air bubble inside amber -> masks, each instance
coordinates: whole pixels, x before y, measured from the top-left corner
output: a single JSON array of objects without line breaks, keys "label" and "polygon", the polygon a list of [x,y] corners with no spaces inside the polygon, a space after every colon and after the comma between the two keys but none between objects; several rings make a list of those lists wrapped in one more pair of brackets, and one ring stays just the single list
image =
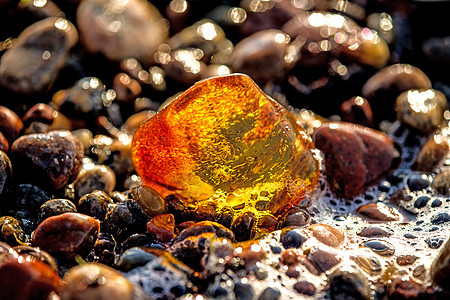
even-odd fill
[{"label": "air bubble inside amber", "polygon": [[[144,183],[152,187],[164,197],[174,194],[188,206],[207,199],[230,204],[235,210],[252,211],[260,215],[279,212],[288,205],[300,202],[317,185],[319,174],[318,163],[313,154],[314,145],[310,137],[296,122],[293,116],[278,103],[263,93],[250,77],[240,74],[227,75],[229,76],[216,77],[198,82],[139,128],[134,135],[132,145],[133,160],[137,171]],[[267,205],[258,205],[265,201]]]}]

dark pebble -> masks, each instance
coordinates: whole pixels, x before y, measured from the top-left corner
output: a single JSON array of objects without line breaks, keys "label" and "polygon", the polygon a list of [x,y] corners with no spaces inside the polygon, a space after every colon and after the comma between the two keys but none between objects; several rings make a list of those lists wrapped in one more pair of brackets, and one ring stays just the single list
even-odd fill
[{"label": "dark pebble", "polygon": [[69,212],[77,212],[77,210],[75,204],[69,200],[65,199],[52,199],[47,201],[39,208],[38,215],[38,223],[40,223],[47,218],[53,216],[58,215]]},{"label": "dark pebble", "polygon": [[154,189],[148,186],[143,185],[131,188],[133,199],[142,209],[150,218],[157,215],[166,213],[167,209],[165,201],[161,195],[157,193]]},{"label": "dark pebble", "polygon": [[442,212],[437,214],[433,216],[432,216],[430,220],[433,225],[438,225],[446,223],[450,221],[450,214],[446,212]]},{"label": "dark pebble", "polygon": [[85,195],[81,197],[78,203],[78,212],[94,217],[100,220],[103,220],[113,203],[112,199],[103,191],[99,191],[97,190]]},{"label": "dark pebble", "polygon": [[294,248],[299,248],[304,241],[306,241],[306,238],[301,235],[296,231],[294,230],[290,230],[281,237],[281,242],[283,246],[285,249]]},{"label": "dark pebble", "polygon": [[276,246],[270,245],[271,251],[275,254],[279,254],[283,251],[282,250],[280,247]]},{"label": "dark pebble", "polygon": [[378,240],[370,240],[362,244],[364,246],[369,248],[376,253],[383,256],[390,256],[394,254],[395,252],[395,248],[390,244],[386,242]]},{"label": "dark pebble", "polygon": [[259,300],[278,300],[281,295],[280,291],[277,288],[267,287],[261,294],[258,299]]},{"label": "dark pebble", "polygon": [[278,229],[291,226],[297,226],[299,227],[307,225],[310,223],[311,215],[310,217],[309,213],[302,209],[298,208],[293,208],[289,210],[279,219],[279,220],[276,227]]},{"label": "dark pebble", "polygon": [[253,289],[250,285],[241,283],[236,283],[234,287],[234,291],[236,299],[239,300],[251,300],[253,297]]},{"label": "dark pebble", "polygon": [[427,176],[421,175],[412,175],[408,178],[407,182],[408,188],[409,186],[410,191],[419,191],[427,188],[430,184],[430,182]]},{"label": "dark pebble", "polygon": [[76,179],[81,168],[81,162],[84,150],[79,140],[70,131],[51,131],[51,132],[40,134],[33,134],[22,136],[15,141],[11,148],[11,157],[15,176],[21,177],[22,182],[33,182],[46,184],[56,189],[61,189]]},{"label": "dark pebble", "polygon": [[426,206],[431,197],[427,196],[420,196],[415,200],[414,205],[415,208],[420,209]]},{"label": "dark pebble", "polygon": [[392,235],[393,233],[393,231],[391,229],[378,227],[376,226],[365,227],[361,232],[358,233],[359,236],[366,237],[387,237]]},{"label": "dark pebble", "polygon": [[92,165],[88,168],[83,168],[80,173],[78,177],[74,183],[74,187],[77,198],[80,198],[87,194],[92,192],[96,190],[104,191],[108,195],[112,193],[116,184],[116,177],[114,172],[108,167],[104,165]]},{"label": "dark pebble", "polygon": [[308,255],[307,257],[320,273],[322,273],[330,269],[336,265],[340,262],[340,259],[338,258],[333,254],[329,252],[323,250],[317,249],[313,249]]},{"label": "dark pebble", "polygon": [[9,158],[6,153],[0,150],[0,197],[4,191],[8,190],[11,184],[12,178],[12,166]]},{"label": "dark pebble", "polygon": [[23,128],[23,124],[17,114],[8,108],[0,105],[0,131],[6,139],[10,145],[17,139],[20,133]]},{"label": "dark pebble", "polygon": [[231,226],[231,229],[235,235],[236,241],[243,241],[248,240],[252,237],[253,233],[253,229],[255,222],[255,215],[251,212],[245,212],[237,217],[234,221]]},{"label": "dark pebble", "polygon": [[414,235],[409,233],[405,233],[407,234],[404,234],[404,237],[409,239],[413,239],[418,238]]},{"label": "dark pebble", "polygon": [[212,232],[218,237],[224,237],[234,242],[234,235],[232,231],[220,224],[214,222],[206,221],[201,221],[190,227],[184,230],[175,238],[174,243],[178,242],[187,238],[190,236],[195,236],[201,234],[201,233]]},{"label": "dark pebble", "polygon": [[437,249],[443,244],[444,240],[442,237],[430,237],[432,238],[427,238],[425,241],[428,246],[432,249]]}]

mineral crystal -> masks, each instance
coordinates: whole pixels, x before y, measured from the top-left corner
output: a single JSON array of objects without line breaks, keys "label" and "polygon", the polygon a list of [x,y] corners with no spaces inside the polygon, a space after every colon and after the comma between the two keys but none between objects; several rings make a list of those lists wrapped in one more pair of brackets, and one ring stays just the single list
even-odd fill
[{"label": "mineral crystal", "polygon": [[[132,144],[132,153],[135,166],[144,183],[153,188],[163,196],[174,195],[185,205],[191,205],[207,199],[230,205],[236,210],[251,211],[259,215],[270,213],[279,213],[290,204],[297,204],[316,187],[319,176],[319,166],[314,154],[314,146],[310,137],[296,122],[293,116],[278,103],[263,93],[247,75],[234,74],[229,76],[215,77],[199,82],[177,98],[172,103],[141,126],[135,133]],[[261,210],[256,204],[261,201],[267,201]]]}]

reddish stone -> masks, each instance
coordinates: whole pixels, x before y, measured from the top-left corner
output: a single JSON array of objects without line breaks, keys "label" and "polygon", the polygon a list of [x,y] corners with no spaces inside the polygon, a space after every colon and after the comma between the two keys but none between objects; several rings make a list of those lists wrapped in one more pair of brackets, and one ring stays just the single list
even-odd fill
[{"label": "reddish stone", "polygon": [[56,256],[69,259],[74,257],[76,254],[84,255],[91,251],[97,239],[100,228],[100,222],[92,217],[77,213],[65,213],[60,215],[49,217],[42,222],[32,234],[32,245],[37,246]]},{"label": "reddish stone", "polygon": [[0,106],[0,131],[8,141],[9,144],[12,144],[15,139],[19,136],[20,132],[23,128],[23,124],[19,117],[18,117],[16,113],[4,106]]},{"label": "reddish stone", "polygon": [[34,299],[47,299],[51,292],[56,292],[57,293],[62,285],[62,281],[56,272],[54,272],[47,264],[37,261],[28,261],[19,257],[18,259],[12,259],[5,262],[0,265],[0,299],[15,299],[19,300]]},{"label": "reddish stone", "polygon": [[8,142],[2,133],[0,131],[0,150],[6,152],[9,150],[9,144]]},{"label": "reddish stone", "polygon": [[313,137],[316,147],[324,153],[327,179],[333,192],[339,197],[348,198],[352,198],[360,194],[365,191],[367,187],[374,183],[393,169],[400,155],[396,149],[392,140],[384,134],[378,131],[362,126],[354,124],[342,122],[335,122],[331,123],[326,123],[316,130]]},{"label": "reddish stone", "polygon": [[314,237],[321,242],[331,247],[339,247],[344,242],[345,236],[343,232],[329,225],[325,224],[314,224],[310,226],[307,229],[311,230]]},{"label": "reddish stone", "polygon": [[342,114],[343,120],[349,122],[359,124],[365,126],[372,127],[374,126],[373,119],[373,115],[371,107],[369,102],[365,98],[357,96],[350,99],[342,103],[340,107],[340,110]]},{"label": "reddish stone", "polygon": [[147,231],[155,235],[158,241],[164,242],[168,242],[174,238],[175,234],[174,232],[175,228],[175,220],[173,214],[161,214],[163,215],[158,215],[152,218],[147,224]]}]

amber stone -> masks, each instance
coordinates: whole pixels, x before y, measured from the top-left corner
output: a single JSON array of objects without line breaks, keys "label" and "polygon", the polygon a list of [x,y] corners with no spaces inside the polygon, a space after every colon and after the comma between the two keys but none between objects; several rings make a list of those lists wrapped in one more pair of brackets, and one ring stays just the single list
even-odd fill
[{"label": "amber stone", "polygon": [[[154,189],[164,197],[175,194],[187,206],[209,199],[232,206],[236,210],[251,211],[260,217],[268,211],[279,212],[281,206],[285,207],[289,204],[297,204],[316,187],[319,176],[319,165],[313,154],[314,145],[311,138],[296,122],[295,118],[278,103],[263,93],[250,77],[242,74],[233,74],[228,76],[216,77],[198,82],[139,128],[133,137],[132,148],[133,162],[144,183]],[[268,201],[267,210],[260,210],[255,207],[259,201]]]}]

